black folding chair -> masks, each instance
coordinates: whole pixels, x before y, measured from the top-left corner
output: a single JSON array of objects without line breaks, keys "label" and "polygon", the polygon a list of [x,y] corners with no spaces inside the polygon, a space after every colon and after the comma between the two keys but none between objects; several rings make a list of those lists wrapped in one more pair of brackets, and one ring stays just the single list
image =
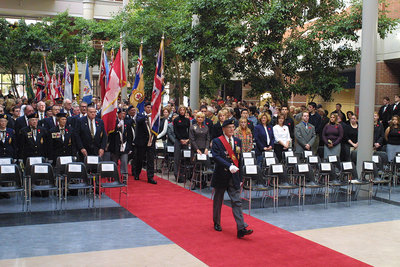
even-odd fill
[{"label": "black folding chair", "polygon": [[[30,175],[27,177],[29,182],[28,183],[29,188],[28,189],[29,195],[28,206],[28,210],[31,211],[32,201],[32,192],[45,191],[52,193],[56,193],[60,191],[60,187],[56,183],[56,179],[52,165],[48,163],[39,163],[31,165],[30,171]],[[59,193],[58,198],[56,195],[56,201],[55,210],[57,210],[58,204],[61,200],[61,196]]]},{"label": "black folding chair", "polygon": [[[22,173],[18,165],[14,164],[2,164],[0,167],[0,193],[7,193],[5,194],[13,193],[17,193],[17,201],[18,199],[18,193],[21,193],[22,206],[22,211],[25,211],[25,206],[27,202],[27,197],[25,189],[26,188],[25,183],[23,186],[22,179]],[[23,197],[22,195],[23,193],[24,195]]]},{"label": "black folding chair", "polygon": [[255,152],[253,151],[249,152],[243,152],[242,154],[242,158],[255,158]]},{"label": "black folding chair", "polygon": [[318,172],[319,176],[318,183],[322,184],[323,182],[324,188],[324,206],[326,210],[328,207],[330,195],[329,187],[330,185],[330,177],[333,172],[334,172],[334,167],[333,169],[332,163],[328,162],[323,162],[325,163],[319,163],[318,166]]},{"label": "black folding chair", "polygon": [[[64,194],[65,210],[67,206],[68,190],[77,190],[79,191],[84,190],[86,196],[86,191],[89,191],[89,193],[93,198],[93,208],[95,205],[95,186],[93,186],[88,177],[86,168],[84,163],[78,162],[70,162],[65,165],[65,178],[64,182],[65,186]],[[90,206],[90,197],[88,197],[88,209]]]},{"label": "black folding chair", "polygon": [[254,163],[254,164],[250,165],[251,164],[245,165],[243,167],[243,176],[244,180],[243,185],[242,187],[243,191],[248,192],[248,198],[243,197],[243,199],[247,200],[249,203],[249,215],[251,215],[252,195],[252,191],[263,191],[267,190],[267,186],[261,187],[254,187],[253,184],[253,180],[259,181],[257,180],[261,179],[259,177],[261,174],[261,170],[259,166],[255,164],[255,163],[255,159],[253,157]]},{"label": "black folding chair", "polygon": [[[208,155],[204,154],[197,154],[197,152],[194,156],[193,161],[194,161],[193,166],[193,171],[192,176],[190,181],[190,185],[189,189],[195,189],[195,185],[199,183],[200,193],[204,182],[207,184],[211,179],[209,179],[212,173],[207,170],[207,166],[209,165],[209,159]],[[185,179],[184,186],[185,188],[186,186],[186,181]]]},{"label": "black folding chair", "polygon": [[[128,200],[128,189],[127,184],[123,183],[120,179],[119,171],[118,170],[117,165],[115,162],[109,161],[99,162],[97,171],[100,175],[99,180],[99,191],[100,189],[99,196],[101,202],[101,196],[102,194],[101,189],[107,189],[118,188],[120,189],[119,198],[119,204],[121,200],[121,193],[124,193],[126,195],[126,200]],[[125,192],[122,191],[122,187],[126,189]]]},{"label": "black folding chair", "polygon": [[183,149],[181,152],[181,158],[179,163],[178,174],[178,180],[175,182],[177,183],[183,172],[184,178],[184,184],[191,176],[192,168],[193,166],[191,160],[191,150],[187,149]]}]

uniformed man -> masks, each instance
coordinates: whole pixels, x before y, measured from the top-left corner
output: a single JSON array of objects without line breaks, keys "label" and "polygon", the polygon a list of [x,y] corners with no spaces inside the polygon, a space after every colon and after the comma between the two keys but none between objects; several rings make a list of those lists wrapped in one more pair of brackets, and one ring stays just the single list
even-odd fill
[{"label": "uniformed man", "polygon": [[80,160],[83,161],[83,158],[88,155],[93,155],[103,157],[106,146],[107,140],[107,134],[106,134],[103,121],[100,119],[96,118],[96,108],[90,105],[87,109],[87,115],[77,120],[76,124],[77,138],[77,148],[79,152]]},{"label": "uniformed man", "polygon": [[61,156],[76,156],[76,134],[72,127],[67,125],[67,113],[58,113],[56,117],[57,117],[58,126],[52,128],[49,134],[50,138],[49,153],[49,158],[53,160],[53,163],[56,163],[57,158]]},{"label": "uniformed man", "polygon": [[20,157],[26,162],[27,157],[47,157],[47,151],[48,151],[47,147],[49,142],[48,137],[48,132],[45,128],[38,126],[38,113],[34,113],[28,116],[28,126],[21,129],[20,132],[20,141],[19,143],[20,147],[19,149]]},{"label": "uniformed man", "polygon": [[135,142],[136,150],[135,171],[134,176],[135,180],[139,180],[140,175],[142,168],[144,159],[146,156],[147,168],[147,173],[148,183],[157,184],[153,177],[154,177],[154,170],[155,148],[155,144],[156,138],[151,129],[150,121],[152,108],[150,102],[145,103],[145,112],[138,114],[137,113],[136,122]]},{"label": "uniformed man", "polygon": [[16,146],[15,133],[13,129],[12,128],[8,128],[6,127],[9,119],[12,119],[7,116],[8,115],[2,114],[0,116],[0,157],[3,158],[16,158]]},{"label": "uniformed man", "polygon": [[241,140],[233,136],[235,128],[235,122],[232,118],[224,121],[222,126],[223,130],[223,135],[214,139],[212,146],[212,154],[216,164],[212,179],[211,186],[215,188],[215,191],[213,203],[213,213],[214,229],[217,231],[222,231],[220,222],[221,218],[221,210],[225,191],[227,191],[231,201],[233,215],[237,225],[237,237],[240,238],[253,233],[253,230],[245,229],[248,225],[244,222],[242,210],[242,204],[240,196],[240,185],[242,181],[242,176],[240,171],[241,167],[239,156],[241,152]]},{"label": "uniformed man", "polygon": [[110,133],[108,137],[109,145],[108,149],[111,153],[111,159],[118,164],[118,160],[120,160],[120,168],[123,179],[125,182],[128,178],[128,154],[131,150],[134,134],[130,121],[125,119],[126,114],[126,110],[119,108],[117,112],[117,117],[116,124],[114,132]]}]

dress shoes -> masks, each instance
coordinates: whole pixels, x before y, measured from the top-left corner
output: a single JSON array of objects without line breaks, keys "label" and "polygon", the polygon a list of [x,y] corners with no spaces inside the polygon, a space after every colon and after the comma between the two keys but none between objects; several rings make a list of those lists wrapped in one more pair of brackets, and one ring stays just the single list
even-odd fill
[{"label": "dress shoes", "polygon": [[148,183],[153,184],[157,184],[157,183],[153,178],[149,178],[148,181]]},{"label": "dress shoes", "polygon": [[222,229],[220,225],[220,224],[215,223],[214,225],[214,229],[217,231],[222,231]]},{"label": "dress shoes", "polygon": [[249,235],[253,233],[253,230],[249,229],[248,231],[245,227],[244,229],[238,230],[237,235],[238,238],[241,238],[245,236],[245,235]]}]

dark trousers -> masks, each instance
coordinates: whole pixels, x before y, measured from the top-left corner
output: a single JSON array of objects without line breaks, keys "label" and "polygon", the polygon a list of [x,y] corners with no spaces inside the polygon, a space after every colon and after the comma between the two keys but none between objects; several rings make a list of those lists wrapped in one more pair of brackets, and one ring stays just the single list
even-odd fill
[{"label": "dark trousers", "polygon": [[283,154],[282,156],[283,151],[287,151],[287,149],[284,149],[284,148],[281,144],[277,143],[274,146],[274,151],[276,155],[279,162],[282,162],[282,160]]},{"label": "dark trousers", "polygon": [[221,218],[221,212],[224,196],[225,191],[227,191],[229,196],[231,200],[232,212],[237,225],[237,230],[242,230],[248,226],[244,221],[242,210],[242,203],[240,197],[240,189],[235,189],[233,185],[233,181],[234,180],[230,179],[229,184],[227,188],[215,188],[213,203],[213,220],[215,224],[220,224]]},{"label": "dark trousers", "polygon": [[135,171],[134,176],[138,178],[140,175],[143,166],[143,162],[146,157],[147,167],[146,165],[147,174],[147,178],[151,180],[154,176],[154,165],[155,153],[155,149],[154,145],[149,147],[147,146],[136,146],[136,154],[135,167]]}]

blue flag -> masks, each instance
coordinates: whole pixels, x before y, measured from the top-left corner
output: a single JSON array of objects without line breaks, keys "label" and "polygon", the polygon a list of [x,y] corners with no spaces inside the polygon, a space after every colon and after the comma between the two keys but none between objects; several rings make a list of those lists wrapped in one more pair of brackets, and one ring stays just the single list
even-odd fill
[{"label": "blue flag", "polygon": [[93,95],[91,82],[90,80],[90,76],[89,67],[87,59],[86,60],[86,65],[85,78],[83,92],[82,101],[87,102],[85,103],[91,104]]}]

